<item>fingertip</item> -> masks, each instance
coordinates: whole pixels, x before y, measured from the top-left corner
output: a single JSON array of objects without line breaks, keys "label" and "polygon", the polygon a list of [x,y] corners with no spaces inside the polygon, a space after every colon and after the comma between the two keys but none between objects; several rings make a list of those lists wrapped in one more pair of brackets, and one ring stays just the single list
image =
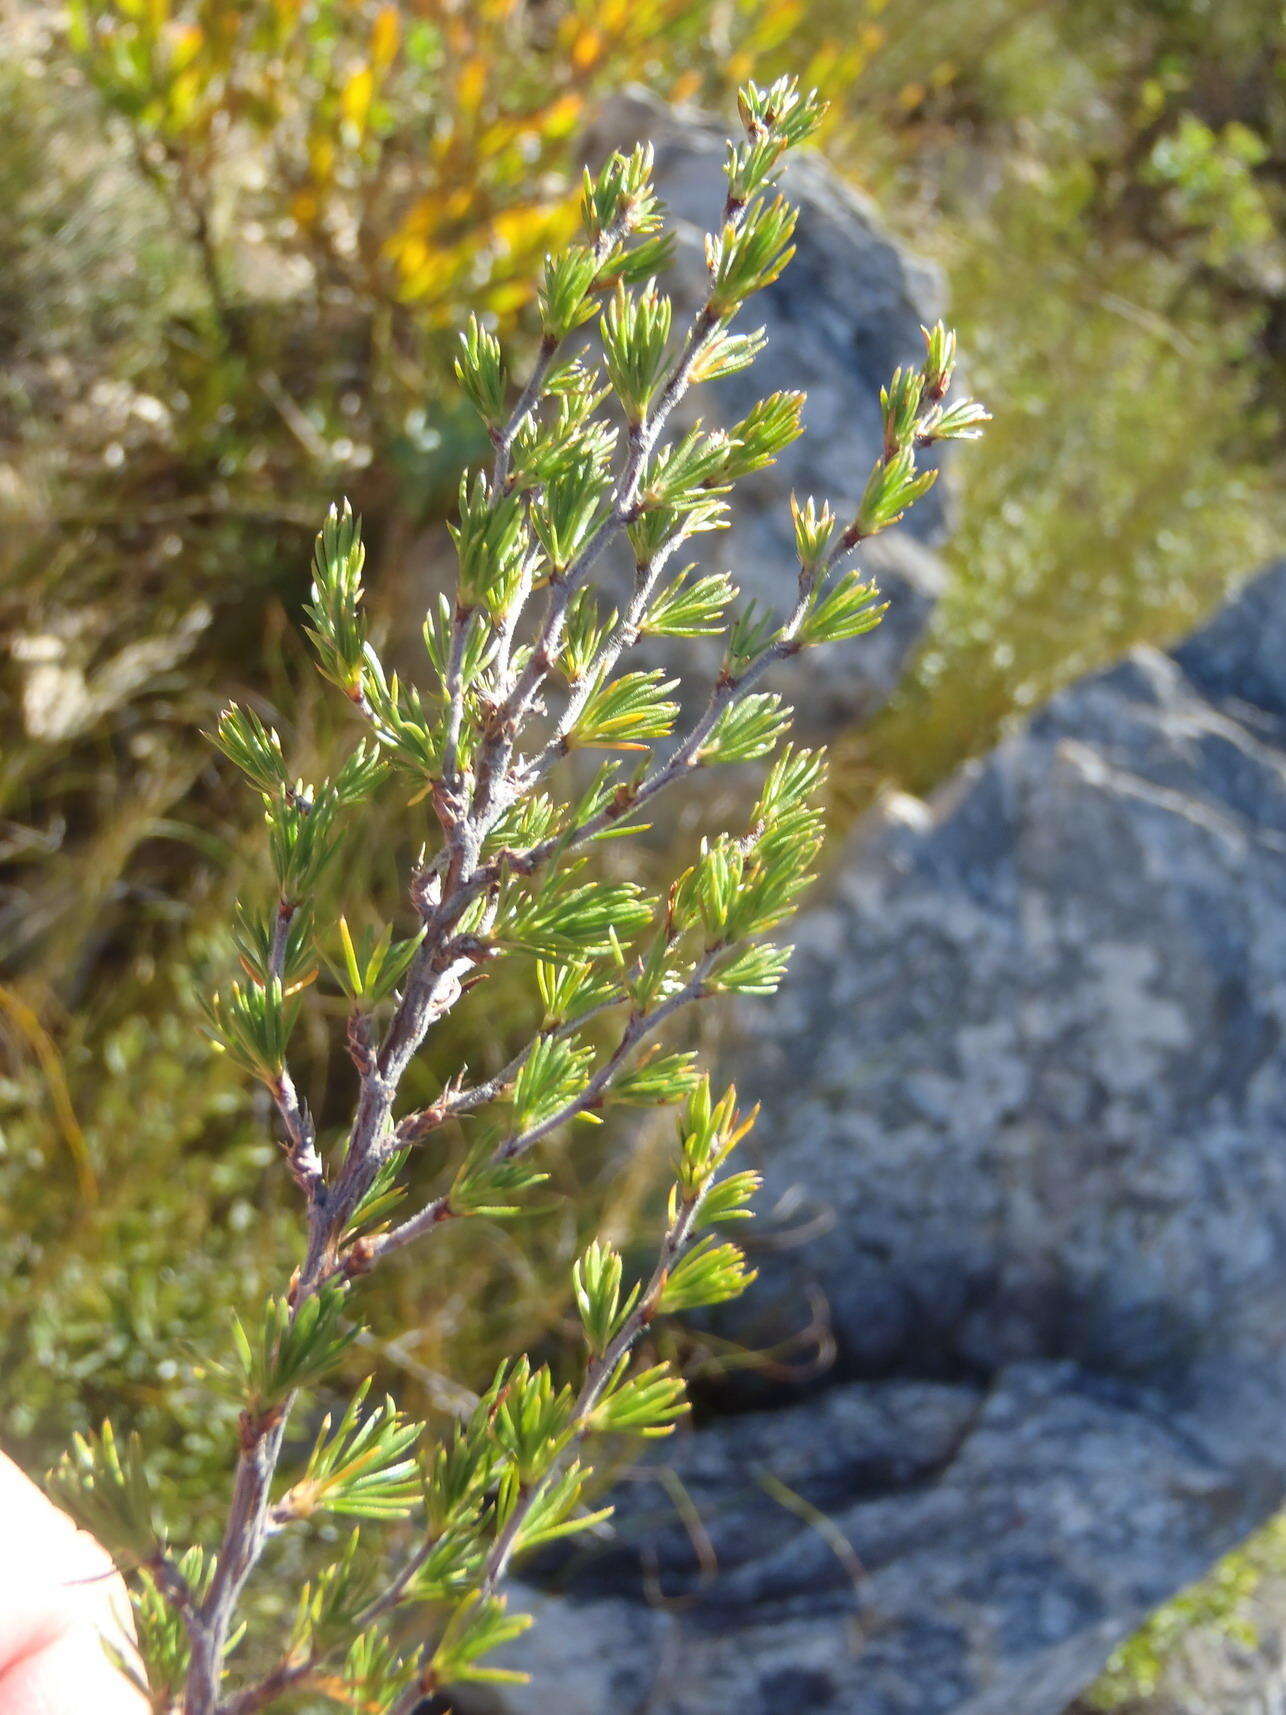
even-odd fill
[{"label": "fingertip", "polygon": [[127,1679],[108,1656],[102,1637],[91,1624],[80,1622],[34,1653],[21,1658],[0,1674],[0,1715],[69,1715],[69,1711],[92,1710],[95,1715],[142,1715],[150,1706],[140,1690]]},{"label": "fingertip", "polygon": [[0,1452],[0,1508],[5,1550],[0,1556],[0,1715],[66,1715],[69,1710],[92,1707],[96,1715],[141,1715],[149,1703],[112,1663],[103,1641],[105,1635],[124,1651],[132,1648],[129,1598],[107,1550],[55,1506],[4,1454]]}]

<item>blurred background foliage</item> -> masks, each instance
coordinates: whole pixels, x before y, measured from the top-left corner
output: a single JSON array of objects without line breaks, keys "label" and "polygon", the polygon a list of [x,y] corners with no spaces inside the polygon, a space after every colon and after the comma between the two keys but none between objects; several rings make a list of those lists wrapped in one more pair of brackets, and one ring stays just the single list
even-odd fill
[{"label": "blurred background foliage", "polygon": [[[36,1466],[105,1409],[142,1427],[183,1486],[228,1446],[190,1355],[223,1341],[228,1309],[290,1269],[294,1219],[264,1114],[200,1036],[190,977],[220,957],[230,898],[259,863],[253,806],[234,791],[199,735],[225,697],[244,697],[287,726],[303,771],[330,743],[333,714],[307,674],[296,631],[313,533],[329,500],[345,492],[366,516],[376,620],[387,632],[413,584],[422,533],[442,519],[475,433],[447,383],[450,343],[468,308],[485,308],[521,342],[535,259],[572,229],[577,138],[602,94],[630,82],[720,110],[739,78],[794,70],[832,97],[826,153],[876,200],[899,237],[943,266],[973,388],[997,412],[987,449],[957,500],[948,594],[898,694],[872,727],[842,740],[838,816],[852,814],[889,782],[923,793],[1061,684],[1141,642],[1172,639],[1267,557],[1279,527],[1280,401],[1286,358],[1286,83],[1277,0],[268,0],[78,0],[67,8],[9,0],[0,57],[0,863],[0,1243],[9,1286],[0,1304],[4,1442]],[[383,1362],[401,1373],[413,1410],[452,1408],[444,1373],[480,1377],[502,1340],[559,1337],[564,1303],[549,1283],[576,1240],[572,1219],[603,1221],[622,1239],[651,1194],[655,1148],[625,1161],[569,1150],[557,1172],[591,1192],[574,1216],[557,1198],[519,1242],[502,1233],[379,1284]],[[362,863],[336,881],[346,904],[395,903],[407,849],[373,826]],[[422,1073],[426,1087],[463,1052],[480,1069],[508,1052],[495,1018],[463,1022]],[[341,1113],[348,1075],[316,1039],[306,1069],[321,1116]],[[705,1347],[698,1362],[747,1361]]]}]

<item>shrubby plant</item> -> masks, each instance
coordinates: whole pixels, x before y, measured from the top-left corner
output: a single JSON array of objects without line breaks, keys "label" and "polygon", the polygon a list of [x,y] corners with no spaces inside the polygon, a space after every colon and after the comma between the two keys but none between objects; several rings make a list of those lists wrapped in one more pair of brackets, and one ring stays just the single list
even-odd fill
[{"label": "shrubby plant", "polygon": [[[518,1672],[494,1659],[529,1623],[506,1606],[505,1579],[516,1556],[602,1521],[591,1500],[593,1446],[602,1436],[665,1436],[687,1410],[682,1379],[634,1354],[654,1319],[735,1298],[754,1276],[725,1225],[747,1217],[758,1180],[734,1155],[753,1119],[661,1034],[688,1009],[716,996],[770,994],[789,957],[778,937],[809,878],[821,841],[822,756],[788,743],[789,714],[765,677],[788,656],[872,629],[883,613],[877,590],[847,561],[863,540],[892,524],[934,480],[917,455],[936,440],[975,436],[987,414],[971,401],[948,402],[955,337],[941,325],[927,331],[924,364],[898,370],[883,391],[884,447],[844,518],[813,497],[793,503],[797,561],[782,614],[739,608],[729,576],[673,567],[685,544],[725,522],[731,489],[801,433],[802,395],[772,394],[725,431],[672,426],[688,392],[752,364],[763,334],[732,327],[739,310],[789,263],[795,212],[776,188],[784,156],[816,129],[821,103],[786,80],[740,92],[741,138],[728,149],[726,202],[707,237],[708,291],[684,330],[656,282],[670,244],[643,147],[584,177],[581,238],[546,259],[539,292],[540,340],[531,373],[515,390],[497,337],[476,317],[463,336],[455,370],[492,443],[490,466],[463,478],[453,533],[460,568],[455,596],[431,609],[423,628],[429,673],[415,685],[388,669],[366,632],[360,523],[347,506],[332,509],[317,539],[308,628],[321,673],[347,698],[364,731],[327,779],[295,779],[281,735],[247,707],[225,710],[214,740],[263,799],[274,894],[239,906],[233,936],[242,974],[207,1000],[215,1040],[272,1097],[306,1232],[294,1278],[234,1329],[212,1377],[239,1405],[236,1475],[219,1544],[188,1544],[161,1514],[143,1446],[110,1430],[79,1440],[50,1479],[55,1493],[113,1548],[133,1577],[140,1651],[153,1706],[198,1715],[250,1715],[304,1690],[353,1707],[407,1715],[428,1693]],[[635,1274],[609,1243],[591,1242],[572,1271],[585,1360],[574,1380],[514,1355],[449,1434],[438,1439],[362,1384],[341,1411],[309,1417],[359,1338],[363,1277],[454,1223],[517,1218],[546,1178],[541,1145],[575,1120],[666,1104],[677,1110],[672,1186],[652,1265]],[[741,826],[706,836],[668,888],[655,895],[593,867],[594,848],[638,827],[662,792],[705,769],[764,763]],[[435,1025],[506,962],[531,973],[539,1028],[504,1069],[481,1080],[462,1067],[424,1108],[398,1100],[409,1068]],[[358,932],[330,909],[326,882],[377,794],[394,794],[434,829],[410,875],[411,928]],[[344,1135],[326,1138],[290,1075],[291,1034],[315,979],[342,991],[358,1094]],[[278,1637],[240,1642],[248,1586],[268,1544],[330,1521],[344,1524],[320,1572],[299,1587]],[[722,657],[701,711],[645,652],[648,638],[720,638]],[[432,1149],[442,1169],[435,1196],[412,1196],[409,1160]],[[625,544],[628,591],[612,605],[607,553]],[[572,347],[592,325],[598,344]]]},{"label": "shrubby plant", "polygon": [[[523,301],[541,250],[571,233],[565,176],[556,169],[600,79],[648,76],[660,41],[673,51],[704,22],[705,0],[641,0],[640,4],[561,5],[535,19],[505,0],[478,0],[464,8],[407,7],[394,0],[348,0],[342,7],[299,0],[74,0],[68,11],[69,45],[92,88],[129,129],[139,167],[163,196],[197,256],[207,298],[229,342],[263,341],[264,331],[249,326],[239,247],[249,226],[261,227],[281,263],[308,264],[320,300],[341,298],[386,325],[372,336],[380,384],[396,388],[399,365],[416,369],[418,314],[440,327],[464,297],[501,315]],[[245,171],[257,154],[272,165],[265,173]]]}]

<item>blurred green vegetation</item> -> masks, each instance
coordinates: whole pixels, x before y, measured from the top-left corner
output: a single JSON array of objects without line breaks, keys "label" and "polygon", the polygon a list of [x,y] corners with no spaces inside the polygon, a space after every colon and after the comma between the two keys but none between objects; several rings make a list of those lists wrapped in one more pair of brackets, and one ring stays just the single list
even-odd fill
[{"label": "blurred green vegetation", "polygon": [[844,144],[896,226],[943,262],[972,387],[993,406],[987,456],[970,473],[948,554],[953,579],[923,648],[889,709],[848,747],[847,785],[855,807],[888,778],[922,793],[1069,679],[1107,664],[1137,642],[1169,642],[1201,619],[1234,582],[1253,573],[1280,544],[1280,401],[1286,350],[1281,165],[1286,139],[1286,92],[1274,5],[1189,3],[1024,5],[995,0],[975,7],[934,5],[921,15],[938,23],[936,68],[916,73],[909,61],[925,51],[910,13],[882,51],[896,61],[907,124],[890,128],[861,101]]},{"label": "blurred green vegetation", "polygon": [[[377,625],[419,605],[424,532],[442,517],[473,434],[445,382],[450,339],[466,308],[486,307],[521,341],[533,260],[569,229],[575,138],[599,96],[629,80],[718,108],[740,76],[797,70],[833,97],[827,154],[876,198],[896,232],[944,266],[971,383],[997,417],[956,505],[949,591],[900,692],[871,729],[843,740],[840,796],[850,812],[890,781],[924,792],[1054,689],[1140,641],[1168,641],[1269,556],[1281,525],[1279,400],[1286,349],[1281,218],[1286,105],[1276,0],[477,0],[88,0],[9,8],[0,57],[0,682],[6,737],[0,771],[0,1243],[10,1282],[0,1313],[4,1442],[37,1466],[108,1407],[162,1448],[177,1485],[227,1450],[188,1355],[222,1339],[228,1308],[289,1271],[295,1220],[262,1110],[199,1034],[192,977],[222,957],[227,904],[258,854],[250,817],[199,735],[225,697],[246,698],[292,733],[302,761],[328,747],[332,716],[306,675],[294,623],[306,593],[310,538],[329,500],[346,492],[366,517]],[[395,1271],[379,1290],[384,1363],[401,1371],[414,1410],[450,1406],[442,1374],[482,1375],[499,1342],[558,1334],[564,1305],[549,1283],[584,1221],[602,1218],[622,1238],[652,1194],[652,1149],[626,1161],[570,1151],[558,1173],[591,1193],[575,1212],[556,1198],[531,1232],[440,1253],[431,1273]],[[345,898],[396,909],[400,852],[373,826],[363,864],[337,882]],[[466,1016],[423,1080],[464,1052],[480,1070],[506,1058],[505,1029]],[[305,1073],[321,1116],[341,1111],[348,1073],[315,1041]]]}]

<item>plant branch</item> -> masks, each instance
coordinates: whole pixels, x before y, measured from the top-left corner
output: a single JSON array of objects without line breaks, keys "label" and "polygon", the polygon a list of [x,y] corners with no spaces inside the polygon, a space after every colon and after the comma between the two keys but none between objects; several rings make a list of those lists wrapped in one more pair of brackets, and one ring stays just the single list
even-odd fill
[{"label": "plant branch", "polygon": [[[309,1630],[340,1613],[362,1634],[408,1599],[467,1588],[405,1697],[392,1693],[407,1669],[369,1637],[343,1671],[399,1715],[515,1633],[491,1602],[519,1546],[576,1528],[585,1468],[569,1454],[593,1425],[656,1433],[682,1408],[678,1381],[651,1370],[625,1396],[622,1365],[658,1308],[721,1302],[747,1280],[737,1246],[714,1244],[683,1259],[717,1168],[737,1140],[732,1092],[714,1104],[706,1079],[691,1084],[684,1056],[660,1057],[618,1093],[657,1104],[688,1090],[678,1181],[659,1257],[640,1298],[620,1299],[620,1253],[597,1244],[577,1263],[576,1288],[591,1354],[579,1395],[556,1387],[546,1366],[504,1365],[461,1440],[437,1450],[425,1502],[448,1553],[419,1581],[436,1541],[425,1536],[368,1602],[343,1559],[323,1604],[316,1590],[300,1610],[298,1653],[223,1702],[224,1662],[239,1600],[276,1522],[270,1496],[294,1399],[332,1373],[349,1338],[340,1285],[451,1220],[509,1200],[540,1173],[514,1164],[566,1124],[601,1107],[641,1045],[684,1008],[723,987],[763,993],[780,977],[781,950],[759,942],[790,911],[820,838],[816,759],[804,751],[779,756],[749,836],[708,841],[665,898],[605,881],[598,892],[561,861],[619,825],[694,767],[766,754],[785,725],[772,697],[729,715],[773,666],[814,641],[857,635],[865,586],[848,578],[817,592],[842,550],[895,520],[931,478],[914,470],[915,435],[972,435],[980,406],[945,406],[955,335],[931,329],[924,371],[900,369],[881,396],[886,449],[833,553],[834,517],[811,500],[794,512],[801,567],[795,607],[778,628],[738,619],[704,710],[678,738],[659,672],[611,677],[639,637],[665,567],[687,536],[718,521],[724,488],[773,457],[798,429],[798,396],[774,394],[724,444],[695,437],[657,454],[678,407],[696,381],[745,366],[761,341],[728,333],[741,302],[775,278],[789,256],[792,211],[767,197],[780,156],[816,126],[821,106],[786,80],[740,92],[745,141],[731,150],[722,227],[708,238],[708,294],[671,347],[669,301],[624,290],[652,268],[663,239],[625,253],[622,240],[656,226],[648,150],[614,158],[585,189],[585,221],[594,245],[548,261],[540,301],[546,334],[503,425],[507,378],[498,340],[474,322],[457,373],[490,432],[494,459],[463,499],[456,606],[429,640],[443,704],[385,674],[363,613],[361,532],[350,508],[333,509],[317,541],[310,630],[322,670],[374,726],[378,741],[429,795],[444,837],[410,877],[419,944],[379,939],[359,981],[344,919],[356,1102],[329,1179],[318,1153],[315,1123],[284,1062],[290,1024],[285,983],[311,951],[295,917],[333,853],[329,816],[377,786],[385,765],[362,744],[328,786],[324,816],[268,821],[281,893],[266,952],[258,916],[248,958],[256,984],[211,1005],[224,1045],[270,1086],[284,1129],[289,1169],[306,1193],[306,1241],[288,1296],[267,1310],[259,1348],[237,1329],[246,1400],[229,1509],[203,1598],[185,1605],[192,1647],[182,1715],[252,1715],[305,1683],[337,1648]],[[498,1072],[470,1085],[452,1077],[429,1106],[396,1120],[395,1107],[412,1059],[502,946],[533,944],[555,968],[540,984],[550,1014],[590,1001],[578,1016],[550,1018]],[[388,1229],[347,1239],[357,1209],[397,1152],[513,1090],[513,1116],[465,1161],[449,1190]],[[534,791],[561,755],[596,740],[647,752],[632,778],[601,775],[585,810]],[[619,285],[603,324],[606,373],[629,428],[623,448],[601,415],[600,375],[575,364],[550,380],[565,334],[600,309],[595,296]],[[280,736],[249,715],[221,726],[220,745],[269,799],[289,796]],[[578,611],[581,594],[608,545],[623,534],[636,541],[633,587],[620,616]],[[666,599],[675,633],[723,612],[726,579],[693,594],[681,580]],[[366,1463],[333,1510],[384,1517],[396,1497]],[[373,1411],[352,1432],[352,1446],[388,1451],[390,1480],[406,1482],[396,1429]],[[726,1179],[711,1219],[745,1213],[755,1175]],[[621,1008],[600,1058],[582,1036],[592,1019]],[[547,683],[562,661],[568,690],[546,717]],[[387,995],[392,1011],[378,1041],[369,1014]],[[474,637],[486,644],[474,690],[468,665]],[[545,563],[551,565],[539,614],[528,614]],[[358,1423],[363,1393],[353,1401],[343,1434]],[[601,968],[611,947],[621,970]]]},{"label": "plant branch", "polygon": [[539,1481],[519,1500],[483,1564],[482,1593],[492,1596],[505,1576],[524,1522],[537,1502],[563,1468],[569,1449],[582,1440],[588,1431],[590,1419],[616,1369],[652,1321],[668,1276],[691,1242],[700,1205],[700,1198],[681,1205],[678,1215],[667,1230],[656,1265],[640,1300],[606,1348],[591,1360],[571,1414],[574,1431],[570,1445]]},{"label": "plant branch", "polygon": [[[496,1166],[517,1159],[546,1137],[590,1109],[594,1108],[640,1044],[682,1008],[706,995],[704,984],[718,954],[710,951],[700,960],[682,989],[645,1014],[632,1014],[617,1044],[579,1092],[545,1119],[500,1141],[492,1153],[490,1162]],[[454,1217],[449,1194],[444,1194],[386,1232],[357,1240],[333,1270],[350,1274],[369,1272],[379,1261],[419,1240]]]},{"label": "plant branch", "polygon": [[540,1040],[557,1041],[576,1034],[594,1019],[623,1004],[629,997],[625,990],[536,1035],[498,1072],[482,1083],[447,1091],[430,1107],[405,1116],[397,1125],[395,1139],[398,1146],[417,1144],[448,1119],[471,1111],[497,1099],[510,1087]]}]

